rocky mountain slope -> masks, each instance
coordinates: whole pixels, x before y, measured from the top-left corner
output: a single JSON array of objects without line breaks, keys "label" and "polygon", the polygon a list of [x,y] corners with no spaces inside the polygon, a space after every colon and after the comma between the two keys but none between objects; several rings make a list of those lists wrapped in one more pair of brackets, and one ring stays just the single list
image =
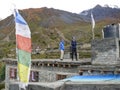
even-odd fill
[{"label": "rocky mountain slope", "polygon": [[87,21],[88,20],[89,21],[91,17],[90,14],[91,16],[91,12],[92,12],[96,21],[107,19],[113,19],[114,20],[119,19],[120,12],[120,8],[116,7],[110,7],[107,5],[103,6],[105,7],[98,5],[97,5],[93,8],[88,10],[84,10],[84,11],[80,13],[80,15],[83,19]]}]

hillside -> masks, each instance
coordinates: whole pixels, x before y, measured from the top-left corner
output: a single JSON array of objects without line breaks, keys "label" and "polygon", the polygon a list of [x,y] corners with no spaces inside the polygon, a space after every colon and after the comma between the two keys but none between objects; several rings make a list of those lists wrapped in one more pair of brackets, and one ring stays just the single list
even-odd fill
[{"label": "hillside", "polygon": [[[85,21],[81,16],[81,15],[65,11],[59,10],[56,9],[43,7],[44,8],[38,8],[34,9],[30,8],[30,9],[19,10],[21,14],[27,22],[31,30],[32,36],[32,46],[34,50],[37,46],[40,46],[41,49],[50,49],[50,48],[54,49],[58,49],[58,45],[60,40],[60,38],[62,38],[66,41],[65,42],[66,47],[69,47],[70,41],[72,36],[75,36],[79,44],[80,43],[90,43],[92,39],[91,26],[91,22]],[[8,57],[12,56],[11,53],[13,53],[15,54],[16,43],[15,42],[15,25],[13,16],[12,15],[1,21],[0,22],[0,42],[1,40],[0,47],[2,47],[0,50],[0,57]],[[114,23],[118,23],[119,21],[118,17],[120,16],[120,15],[116,14],[117,19],[108,18],[104,18],[100,20],[96,21],[95,32],[95,38],[101,38],[101,31],[103,27],[104,26],[108,24]]]}]

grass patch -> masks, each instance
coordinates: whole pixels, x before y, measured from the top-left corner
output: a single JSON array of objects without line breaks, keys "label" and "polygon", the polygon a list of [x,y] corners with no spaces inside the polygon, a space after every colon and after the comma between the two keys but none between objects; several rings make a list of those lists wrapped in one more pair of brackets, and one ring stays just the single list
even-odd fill
[{"label": "grass patch", "polygon": [[0,90],[4,89],[5,88],[5,84],[4,83],[0,83]]},{"label": "grass patch", "polygon": [[80,52],[79,54],[79,58],[91,58],[91,52]]}]

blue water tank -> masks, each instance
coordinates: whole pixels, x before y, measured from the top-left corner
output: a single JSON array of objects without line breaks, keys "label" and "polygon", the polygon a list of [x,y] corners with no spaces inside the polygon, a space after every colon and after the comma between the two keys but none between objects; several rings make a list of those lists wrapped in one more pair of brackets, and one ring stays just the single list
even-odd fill
[{"label": "blue water tank", "polygon": [[119,38],[119,24],[115,25],[116,24],[110,24],[112,25],[108,25],[103,28],[104,36],[104,38],[109,38],[114,37],[117,38],[115,37]]}]

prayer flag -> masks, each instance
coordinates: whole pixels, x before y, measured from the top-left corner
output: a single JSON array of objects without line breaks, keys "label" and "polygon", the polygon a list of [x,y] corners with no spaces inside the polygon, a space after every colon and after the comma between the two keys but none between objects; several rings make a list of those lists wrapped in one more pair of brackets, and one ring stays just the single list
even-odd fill
[{"label": "prayer flag", "polygon": [[93,17],[93,14],[91,12],[91,17],[92,29],[92,38],[94,39],[95,38],[94,31],[95,25],[95,21]]},{"label": "prayer flag", "polygon": [[14,17],[15,15],[15,19],[16,33],[16,45],[18,64],[18,74],[20,82],[23,88],[26,88],[24,87],[28,84],[29,80],[30,71],[31,63],[31,33],[29,27],[27,23],[24,19],[20,14],[18,10],[15,10]]},{"label": "prayer flag", "polygon": [[94,29],[95,25],[95,21],[92,13],[91,12],[91,17],[92,29]]}]

